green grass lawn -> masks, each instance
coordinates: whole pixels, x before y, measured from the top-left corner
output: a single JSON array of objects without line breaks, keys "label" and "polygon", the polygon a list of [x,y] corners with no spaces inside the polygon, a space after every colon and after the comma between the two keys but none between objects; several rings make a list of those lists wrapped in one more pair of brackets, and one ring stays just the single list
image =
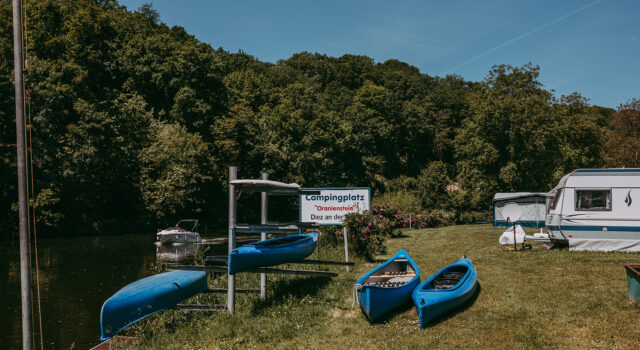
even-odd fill
[{"label": "green grass lawn", "polygon": [[[532,251],[513,251],[498,245],[498,238],[502,230],[484,226],[454,226],[436,229],[405,231],[406,237],[388,241],[389,255],[404,248],[420,266],[423,280],[444,266],[465,255],[471,258],[478,272],[480,289],[474,301],[441,321],[425,329],[419,329],[417,313],[412,303],[380,324],[371,325],[362,315],[357,305],[353,309],[353,285],[358,278],[376,265],[359,259],[350,274],[341,267],[328,268],[342,273],[336,279],[282,276],[269,276],[269,294],[266,302],[253,295],[237,295],[236,313],[202,313],[171,310],[162,312],[139,324],[126,333],[143,337],[140,349],[217,349],[240,348],[291,349],[393,349],[444,348],[537,349],[541,348],[574,349],[592,348],[615,349],[640,349],[640,307],[630,303],[627,297],[624,264],[640,262],[640,254],[627,253],[572,252],[565,249],[548,250],[537,244]],[[256,288],[260,282],[257,274],[240,274],[237,278],[238,287]],[[340,248],[321,247],[320,259],[343,259]],[[198,302],[223,303],[225,295],[215,297],[202,296]],[[217,287],[226,285],[225,276],[209,282]]]}]

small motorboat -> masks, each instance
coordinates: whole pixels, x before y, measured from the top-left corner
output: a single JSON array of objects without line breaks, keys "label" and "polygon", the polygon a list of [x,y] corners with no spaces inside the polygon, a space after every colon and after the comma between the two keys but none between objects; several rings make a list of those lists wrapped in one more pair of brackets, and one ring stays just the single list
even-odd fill
[{"label": "small motorboat", "polygon": [[477,273],[473,265],[468,257],[465,256],[456,262],[443,268],[423,282],[413,291],[412,297],[418,311],[421,328],[425,327],[428,323],[463,304],[471,298],[476,291],[477,283]]},{"label": "small motorboat", "polygon": [[364,275],[356,282],[355,289],[356,299],[366,318],[371,322],[375,322],[391,311],[405,304],[411,300],[411,294],[415,288],[420,282],[420,271],[417,265],[410,257],[406,251],[401,250],[393,256],[393,257]]},{"label": "small motorboat", "polygon": [[228,263],[229,269],[229,273],[233,274],[254,268],[270,266],[299,261],[311,255],[317,246],[318,233],[316,232],[305,234],[298,234],[285,236],[246,244],[233,250],[229,255]]},{"label": "small motorboat", "polygon": [[207,289],[207,282],[206,271],[171,271],[147,277],[125,286],[104,302],[101,311],[100,325],[101,329],[101,340],[109,339],[128,326],[157,312],[175,305],[200,293]]},{"label": "small motorboat", "polygon": [[[157,241],[164,244],[179,243],[200,243],[202,240],[200,236],[197,232],[198,220],[190,219],[184,219],[186,220],[181,220],[173,227],[167,228],[163,230],[158,230],[157,235]],[[186,230],[183,226],[186,224],[192,224],[192,228]]]},{"label": "small motorboat", "polygon": [[201,244],[186,243],[178,244],[163,244],[159,242],[156,242],[156,259],[161,260],[175,262],[189,261],[193,261],[194,255],[205,247]]}]

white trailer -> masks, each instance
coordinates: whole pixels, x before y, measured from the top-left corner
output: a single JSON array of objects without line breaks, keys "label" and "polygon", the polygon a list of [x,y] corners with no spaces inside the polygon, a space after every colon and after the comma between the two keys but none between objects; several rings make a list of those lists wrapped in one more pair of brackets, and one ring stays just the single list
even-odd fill
[{"label": "white trailer", "polygon": [[572,250],[625,251],[640,251],[640,169],[620,168],[622,169],[578,169],[563,177],[555,188],[547,193],[547,212],[545,224],[552,242],[567,243]]}]

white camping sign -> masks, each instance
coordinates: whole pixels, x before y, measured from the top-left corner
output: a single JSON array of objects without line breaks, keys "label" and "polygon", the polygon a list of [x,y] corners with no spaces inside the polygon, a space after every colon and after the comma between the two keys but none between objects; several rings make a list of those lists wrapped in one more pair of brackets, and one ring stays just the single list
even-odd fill
[{"label": "white camping sign", "polygon": [[304,194],[300,195],[300,222],[314,222],[323,225],[342,225],[345,214],[357,212],[359,213],[370,210],[370,188],[318,188],[306,190],[319,190],[320,194]]}]

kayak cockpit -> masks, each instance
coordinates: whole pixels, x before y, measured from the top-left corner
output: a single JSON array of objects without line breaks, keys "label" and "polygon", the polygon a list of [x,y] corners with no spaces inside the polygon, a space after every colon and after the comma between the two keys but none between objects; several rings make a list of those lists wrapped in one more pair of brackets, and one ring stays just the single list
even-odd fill
[{"label": "kayak cockpit", "polygon": [[362,283],[363,287],[365,285],[383,287],[396,287],[404,285],[416,278],[416,270],[408,260],[409,259],[399,258],[390,262],[367,277]]},{"label": "kayak cockpit", "polygon": [[469,270],[467,266],[459,265],[451,266],[447,268],[443,271],[422,289],[427,290],[431,289],[436,290],[450,289],[454,288],[462,281]]}]

